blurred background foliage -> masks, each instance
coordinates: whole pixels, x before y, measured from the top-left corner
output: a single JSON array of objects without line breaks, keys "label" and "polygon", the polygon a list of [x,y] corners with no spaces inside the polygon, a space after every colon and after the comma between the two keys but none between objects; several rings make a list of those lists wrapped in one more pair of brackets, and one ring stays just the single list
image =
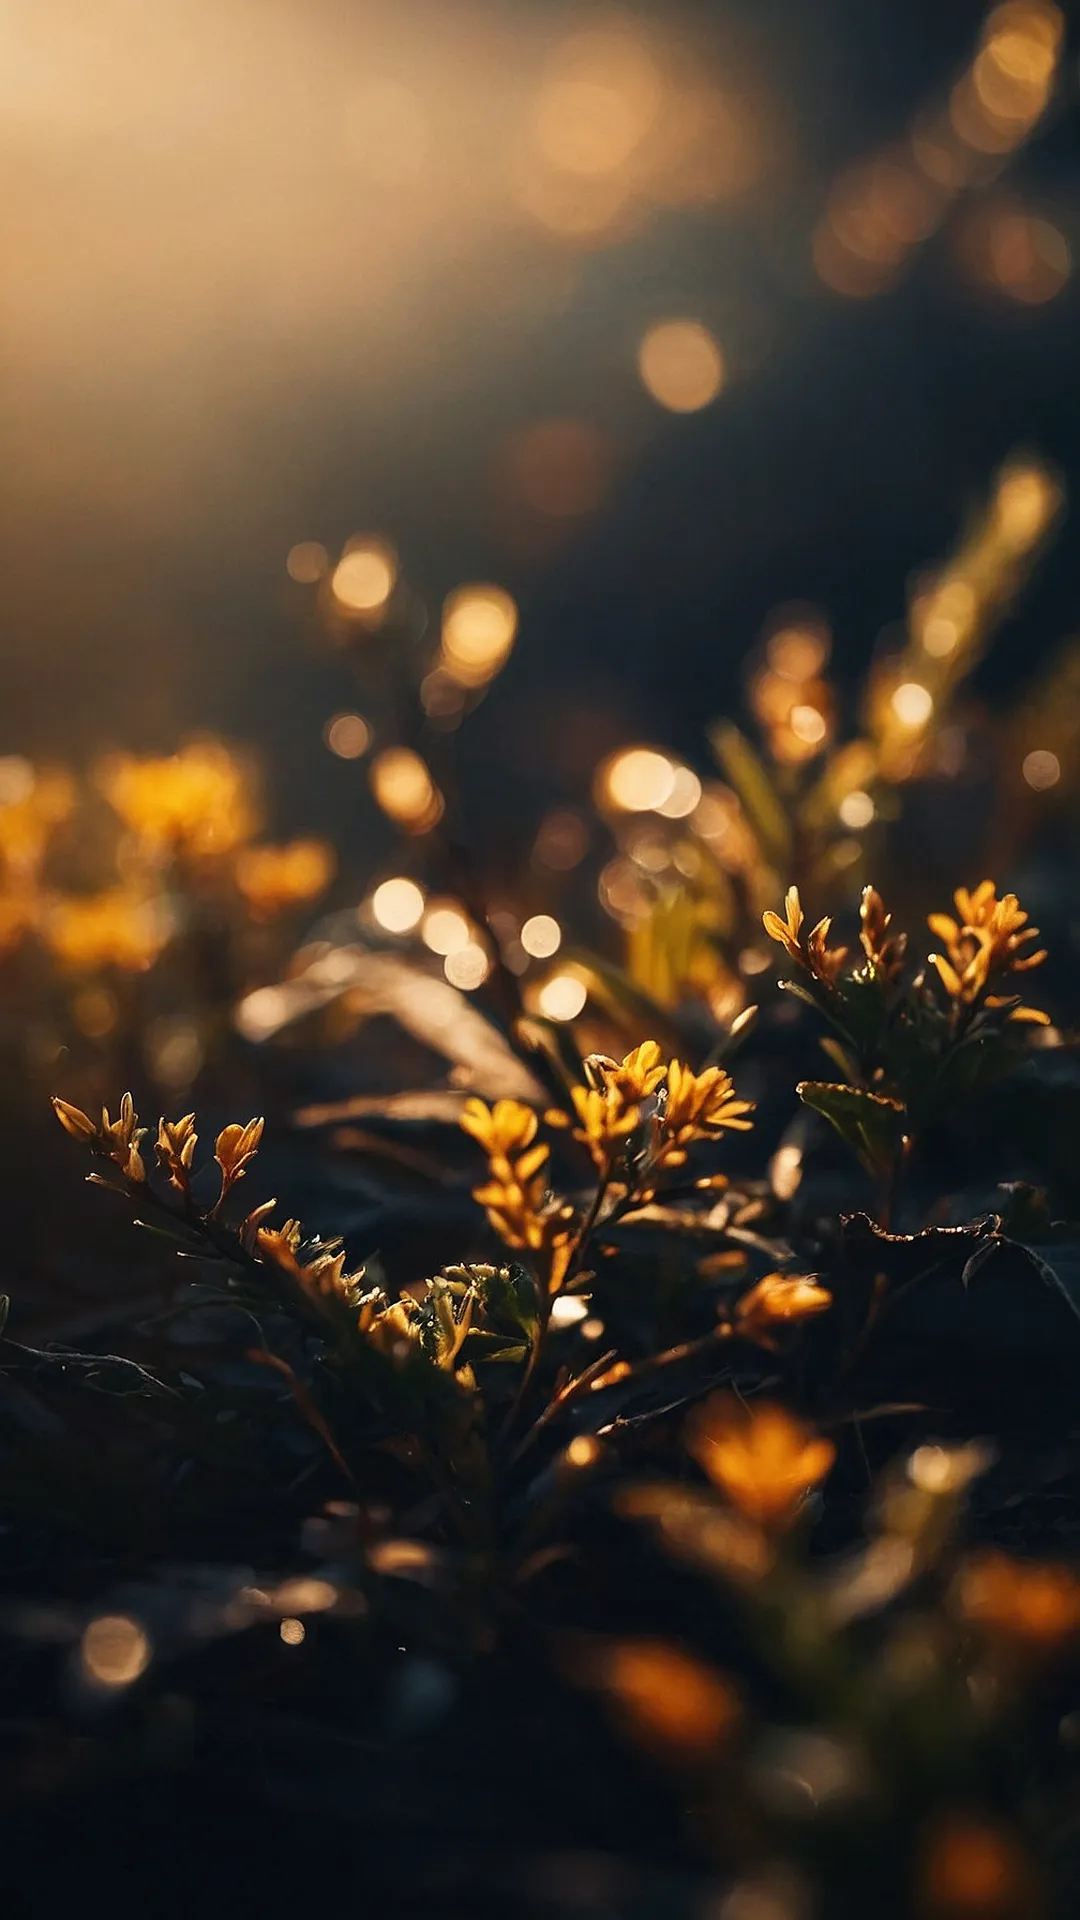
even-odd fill
[{"label": "blurred background foliage", "polygon": [[276,1106],[364,1156],[379,1105],[407,1121],[452,1121],[466,1093],[531,1097],[505,1038],[525,1015],[550,1051],[576,1020],[581,1044],[624,1049],[648,1031],[701,1060],[766,984],[760,917],[795,880],[810,912],[848,915],[870,878],[911,924],[988,871],[1017,888],[1051,944],[1050,1015],[1061,1019],[1077,929],[1071,893],[1080,714],[1069,504],[1080,448],[1074,380],[1078,70],[1068,17],[1050,0],[980,5],[565,5],[198,1],[179,12],[51,0],[5,13],[0,139],[20,188],[2,215],[9,270],[0,299],[8,438],[0,532],[10,666],[0,741],[0,933],[12,1204],[22,1245],[37,1249],[30,1115],[54,1086],[92,1105],[129,1081],[149,1102]]},{"label": "blurred background foliage", "polygon": [[[1004,1557],[1073,1548],[1078,1092],[1074,1044],[1080,679],[1074,525],[1080,451],[1075,355],[1080,207],[1076,23],[1056,0],[823,1],[203,0],[152,10],[134,0],[13,0],[0,11],[0,146],[8,175],[0,313],[5,435],[0,534],[8,670],[0,729],[0,1143],[16,1375],[7,1378],[11,1774],[50,1831],[63,1797],[128,1825],[139,1770],[176,1767],[179,1817],[205,1836],[218,1781],[263,1820],[277,1793],[309,1871],[307,1744],[324,1832],[375,1837],[372,1884],[402,1896],[401,1851],[466,1886],[477,1844],[496,1904],[499,1846],[547,1851],[536,1911],[636,1911],[626,1832],[646,1832],[652,1912],[804,1920],[810,1882],[905,1912],[1031,1916],[1048,1909],[1028,1852],[994,1816],[1047,1828],[1063,1885],[1075,1884],[1075,1662],[1042,1695],[1042,1657],[1075,1647],[1076,1575]],[[44,1096],[70,1099],[65,1125],[127,1176],[139,1164],[131,1099],[101,1136],[95,1113],[127,1087],[163,1127],[164,1221],[183,1252],[235,1266],[226,1322],[120,1210],[88,1193]],[[195,1107],[226,1191],[260,1146],[239,1234],[188,1190]],[[962,1113],[931,1070],[982,1019],[994,1047]],[[971,973],[1000,909],[999,973],[1048,948],[1030,1009]],[[758,1688],[765,1742],[746,1769],[748,1865],[728,1768]],[[316,1320],[379,1391],[326,1397]],[[722,1170],[658,1192],[652,1173],[726,1130]],[[716,1371],[753,1395],[782,1383],[796,1411],[709,1400],[679,1437]],[[247,1345],[272,1270],[287,1353]],[[448,1546],[446,1498],[460,1480],[462,1535],[488,1525],[478,1562]],[[722,1893],[680,1876],[689,1849],[744,1876]],[[536,1358],[549,1329],[559,1367],[533,1425]],[[424,1382],[415,1434],[379,1406]],[[865,1754],[878,1755],[874,1821],[856,1792]],[[1025,1681],[1030,1749],[1013,1739],[1016,1678]],[[777,1845],[803,1864],[790,1884],[771,1872]],[[356,1449],[364,1499],[338,1499]],[[634,1477],[612,1498],[608,1446]],[[835,1580],[817,1559],[861,1544]],[[132,1718],[93,1720],[131,1688]],[[944,952],[924,969],[926,914]]]}]

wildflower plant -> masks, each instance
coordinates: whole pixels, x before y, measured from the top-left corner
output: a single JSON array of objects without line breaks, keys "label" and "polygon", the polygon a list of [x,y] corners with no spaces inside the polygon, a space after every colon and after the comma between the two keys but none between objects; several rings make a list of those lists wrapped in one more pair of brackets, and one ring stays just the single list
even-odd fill
[{"label": "wildflower plant", "polygon": [[831,1031],[821,1045],[843,1077],[840,1081],[805,1081],[796,1089],[805,1104],[823,1115],[853,1148],[888,1196],[916,1139],[931,1124],[1014,1065],[1031,1029],[1050,1025],[1047,1013],[1026,1003],[1021,978],[1047,958],[1014,893],[999,897],[991,880],[970,891],[960,888],[955,895],[956,915],[932,914],[928,924],[945,948],[914,964],[909,960],[907,936],[896,932],[877,889],[865,887],[861,898],[858,952],[830,944],[831,921],[827,916],[807,930],[797,887],[788,890],[783,915],[766,910],[763,926],[796,970],[782,985],[821,1015]]}]

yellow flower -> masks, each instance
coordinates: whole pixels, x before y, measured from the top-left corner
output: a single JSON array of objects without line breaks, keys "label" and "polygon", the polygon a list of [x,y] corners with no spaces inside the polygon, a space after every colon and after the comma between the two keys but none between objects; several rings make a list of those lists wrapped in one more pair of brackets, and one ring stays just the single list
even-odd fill
[{"label": "yellow flower", "polygon": [[1015,1560],[1002,1552],[989,1551],[970,1560],[958,1579],[956,1596],[963,1618],[997,1638],[1011,1641],[1033,1649],[1049,1650],[1080,1632],[1080,1579],[1065,1566]]},{"label": "yellow flower", "polygon": [[830,917],[825,917],[817,923],[804,941],[802,934],[804,916],[797,887],[791,886],[786,894],[784,918],[769,910],[762,915],[764,929],[768,936],[783,947],[791,959],[828,987],[834,983],[847,957],[847,949],[829,949],[827,942],[832,922]]},{"label": "yellow flower", "polygon": [[124,754],[103,765],[98,779],[107,800],[129,829],[155,853],[180,851],[201,857],[229,852],[249,838],[255,825],[248,785],[240,766],[219,742],[208,741],[192,744],[170,757],[146,759]]},{"label": "yellow flower", "polygon": [[825,1312],[832,1305],[832,1295],[809,1276],[786,1276],[780,1273],[765,1275],[736,1305],[732,1330],[766,1348],[775,1348],[779,1328]]},{"label": "yellow flower", "polygon": [[900,971],[904,961],[907,943],[906,934],[889,934],[892,917],[886,910],[881,896],[873,886],[867,886],[862,893],[860,907],[860,941],[871,972],[886,979],[893,979]]},{"label": "yellow flower", "polygon": [[[1020,908],[1016,894],[1008,893],[998,900],[994,883],[986,879],[973,891],[958,889],[953,897],[959,919],[945,914],[930,915],[927,925],[944,943],[946,953],[928,956],[952,999],[963,1005],[973,1005],[993,981],[1039,966],[1047,957],[1046,950],[1024,951],[1039,937],[1038,929],[1028,925],[1029,915]],[[1010,1017],[1047,1023],[1049,1018],[1035,1009],[1017,1007]],[[1005,1006],[1008,999],[987,997],[985,1005]]]},{"label": "yellow flower", "polygon": [[699,1076],[676,1059],[668,1067],[666,1101],[659,1125],[655,1162],[657,1166],[675,1167],[685,1163],[689,1146],[695,1142],[715,1138],[725,1130],[749,1131],[753,1123],[745,1116],[753,1112],[753,1104],[736,1097],[730,1076],[718,1066],[707,1067]]},{"label": "yellow flower", "polygon": [[617,1089],[611,1086],[602,1091],[592,1088],[574,1087],[571,1092],[571,1099],[580,1124],[574,1131],[574,1137],[587,1147],[598,1169],[604,1172],[613,1151],[635,1130],[641,1118],[638,1105],[625,1105]]},{"label": "yellow flower", "polygon": [[256,919],[267,920],[284,911],[313,899],[323,892],[333,877],[335,862],[333,851],[320,840],[297,840],[281,846],[265,845],[245,848],[238,854],[235,870],[237,885]]},{"label": "yellow flower", "polygon": [[668,1073],[657,1041],[646,1041],[626,1055],[621,1062],[600,1054],[587,1055],[583,1063],[588,1086],[572,1088],[571,1098],[579,1123],[573,1134],[588,1150],[600,1173],[607,1173],[612,1156],[641,1123],[640,1103],[655,1093]]},{"label": "yellow flower", "polygon": [[139,1183],[146,1180],[145,1166],[138,1148],[147,1130],[140,1128],[130,1092],[125,1094],[122,1098],[117,1121],[111,1121],[108,1109],[103,1107],[100,1126],[96,1124],[80,1109],[53,1096],[52,1104],[60,1123],[72,1137],[90,1146],[92,1151],[113,1161],[127,1178]]},{"label": "yellow flower", "polygon": [[144,971],[154,963],[167,942],[171,928],[159,904],[121,886],[90,896],[72,896],[54,901],[47,914],[44,927],[47,943],[59,960],[72,968],[92,971],[112,966],[129,972]]},{"label": "yellow flower", "polygon": [[215,1157],[221,1170],[221,1200],[242,1177],[257,1153],[264,1128],[264,1120],[257,1116],[244,1125],[232,1122],[218,1134],[215,1144]]},{"label": "yellow flower", "polygon": [[765,1401],[746,1406],[732,1395],[716,1394],[706,1401],[691,1419],[686,1443],[711,1480],[744,1515],[766,1527],[785,1528],[793,1522],[806,1493],[829,1473],[835,1458],[836,1447],[778,1404]]},{"label": "yellow flower", "polygon": [[[473,1097],[465,1102],[460,1122],[463,1129],[478,1141],[490,1158],[498,1157],[505,1160],[524,1151],[536,1137],[539,1122],[536,1113],[523,1103],[508,1099],[499,1099],[491,1109],[480,1099]],[[547,1150],[544,1146],[541,1157],[546,1157]]]},{"label": "yellow flower", "polygon": [[302,1242],[302,1228],[297,1220],[287,1220],[279,1230],[258,1226],[254,1235],[255,1251],[299,1283],[313,1298],[339,1302],[350,1307],[361,1307],[364,1271],[362,1267],[352,1274],[345,1274],[345,1252],[341,1242],[335,1239],[325,1243],[310,1242],[310,1258],[302,1262],[298,1257]]},{"label": "yellow flower", "polygon": [[489,1180],[473,1190],[473,1197],[485,1208],[490,1224],[506,1245],[544,1256],[549,1292],[556,1292],[566,1274],[572,1249],[571,1210],[547,1199],[543,1172],[550,1154],[546,1143],[535,1141],[539,1121],[533,1110],[511,1099],[498,1100],[492,1109],[475,1097],[465,1102],[460,1124],[485,1149],[489,1164]]},{"label": "yellow flower", "polygon": [[639,1102],[653,1094],[664,1080],[667,1070],[662,1061],[662,1049],[656,1040],[647,1040],[625,1056],[621,1064],[609,1063],[605,1075],[608,1085],[613,1088],[628,1102]]},{"label": "yellow flower", "polygon": [[187,1193],[197,1140],[195,1128],[195,1114],[191,1113],[172,1123],[160,1117],[156,1148],[159,1164],[169,1175],[169,1183],[183,1193]]},{"label": "yellow flower", "polygon": [[790,886],[785,897],[785,913],[783,918],[769,909],[763,915],[763,927],[769,937],[784,947],[790,958],[798,964],[805,964],[801,934],[804,918],[798,887]]}]

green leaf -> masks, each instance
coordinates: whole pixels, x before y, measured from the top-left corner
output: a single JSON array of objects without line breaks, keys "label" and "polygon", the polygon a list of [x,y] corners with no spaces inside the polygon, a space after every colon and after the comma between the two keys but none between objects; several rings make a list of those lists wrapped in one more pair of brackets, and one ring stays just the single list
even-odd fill
[{"label": "green leaf", "polygon": [[838,1084],[808,1081],[799,1083],[796,1090],[803,1103],[826,1118],[872,1174],[881,1175],[890,1169],[902,1147],[905,1134],[906,1112],[900,1101],[861,1089]]},{"label": "green leaf", "polygon": [[758,835],[770,864],[783,868],[789,859],[791,847],[791,827],[784,807],[761,760],[747,739],[730,721],[720,721],[709,730],[710,744],[721,767],[736,792],[745,812]]},{"label": "green leaf", "polygon": [[494,1269],[481,1275],[477,1274],[474,1282],[481,1295],[487,1314],[521,1331],[530,1342],[535,1338],[540,1320],[535,1282],[530,1274],[516,1264],[505,1269]]}]

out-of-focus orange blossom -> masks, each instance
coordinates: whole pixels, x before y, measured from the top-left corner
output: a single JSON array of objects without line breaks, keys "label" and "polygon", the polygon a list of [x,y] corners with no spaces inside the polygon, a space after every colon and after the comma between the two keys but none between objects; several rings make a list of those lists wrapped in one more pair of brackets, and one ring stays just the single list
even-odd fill
[{"label": "out-of-focus orange blossom", "polygon": [[672,1643],[659,1640],[625,1640],[615,1642],[594,1654],[596,1680],[609,1695],[621,1721],[635,1740],[667,1757],[698,1759],[717,1750],[734,1735],[741,1721],[741,1706],[733,1687],[712,1668]]},{"label": "out-of-focus orange blossom", "polygon": [[237,858],[235,875],[238,887],[256,919],[270,919],[279,913],[312,900],[325,890],[334,874],[336,862],[332,848],[321,840],[305,839],[278,846],[253,846],[243,849]]},{"label": "out-of-focus orange blossom", "polygon": [[112,967],[131,972],[147,970],[159,956],[172,930],[162,906],[120,886],[94,895],[82,896],[73,895],[53,902],[47,913],[43,927],[47,944],[62,964],[75,970],[88,971]]},{"label": "out-of-focus orange blossom", "polygon": [[71,815],[75,804],[75,783],[61,770],[46,769],[36,770],[27,762],[11,758],[6,761],[6,791],[0,787],[0,858],[10,879],[24,884],[30,882],[37,873],[53,835]]},{"label": "out-of-focus orange blossom", "polygon": [[1050,1651],[1080,1633],[1080,1581],[1072,1570],[1062,1566],[1016,1560],[1000,1552],[989,1551],[972,1559],[960,1574],[956,1589],[957,1604],[966,1621],[993,1637],[1035,1651]]},{"label": "out-of-focus orange blossom", "polygon": [[938,1823],[925,1841],[918,1872],[917,1911],[923,1920],[1034,1920],[1040,1909],[1029,1863],[1015,1838],[988,1819],[959,1813]]},{"label": "out-of-focus orange blossom", "polygon": [[256,820],[248,780],[238,761],[217,741],[195,743],[166,758],[141,758],[125,754],[106,762],[99,771],[99,784],[107,800],[133,834],[151,850],[209,856],[228,853],[251,837]]},{"label": "out-of-focus orange blossom", "polygon": [[716,1394],[702,1405],[688,1423],[687,1445],[709,1477],[745,1516],[767,1527],[786,1528],[792,1524],[807,1492],[827,1476],[837,1452],[832,1442],[820,1436],[782,1406],[771,1402],[744,1404],[731,1395]]}]

